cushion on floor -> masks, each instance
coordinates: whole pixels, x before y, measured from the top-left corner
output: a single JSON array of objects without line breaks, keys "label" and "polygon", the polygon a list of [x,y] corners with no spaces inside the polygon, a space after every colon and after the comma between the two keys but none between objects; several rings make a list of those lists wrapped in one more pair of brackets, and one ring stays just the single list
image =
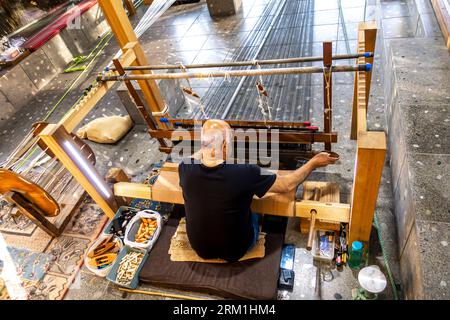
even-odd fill
[{"label": "cushion on floor", "polygon": [[159,238],[151,251],[148,259],[142,269],[140,275],[140,280],[145,283],[157,286],[211,294],[233,299],[276,299],[277,293],[277,286],[283,239],[283,233],[266,233],[265,258],[224,264],[188,262],[172,262],[168,253],[171,239],[177,228],[179,220],[171,218],[163,228]]},{"label": "cushion on floor", "polygon": [[[227,261],[220,259],[204,259],[198,256],[198,255],[192,248],[189,241],[186,230],[186,223],[185,218],[182,218],[179,223],[179,225],[175,233],[171,239],[171,242],[169,250],[170,260],[173,261],[177,261],[211,263],[227,263]],[[246,253],[239,261],[243,261],[258,258],[263,258],[265,255],[265,233],[260,233],[257,243],[253,247],[253,248]]]}]

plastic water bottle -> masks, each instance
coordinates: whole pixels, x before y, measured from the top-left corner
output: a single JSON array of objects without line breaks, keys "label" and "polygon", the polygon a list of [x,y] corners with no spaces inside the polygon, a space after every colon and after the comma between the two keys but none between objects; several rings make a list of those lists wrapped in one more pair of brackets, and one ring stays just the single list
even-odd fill
[{"label": "plastic water bottle", "polygon": [[348,262],[349,267],[353,269],[359,269],[360,267],[363,255],[363,243],[359,241],[354,241],[352,244],[351,248],[350,255]]}]

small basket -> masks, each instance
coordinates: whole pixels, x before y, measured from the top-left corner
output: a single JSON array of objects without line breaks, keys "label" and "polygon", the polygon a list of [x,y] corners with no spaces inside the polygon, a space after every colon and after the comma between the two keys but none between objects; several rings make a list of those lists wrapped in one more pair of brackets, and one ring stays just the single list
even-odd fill
[{"label": "small basket", "polygon": [[[88,254],[109,235],[103,234],[101,234],[98,239],[94,242],[94,244],[90,246],[85,255],[84,259],[84,263],[87,269],[96,275],[100,277],[104,277],[108,274],[115,262],[115,261],[105,268],[99,269],[90,265],[89,260]],[[119,248],[119,254],[123,247],[122,241],[119,238],[114,236],[114,240],[117,241]],[[117,261],[117,256],[116,259]]]},{"label": "small basket", "polygon": [[[132,212],[132,213],[136,214],[141,210],[132,207],[122,206],[117,210],[117,211],[113,219],[108,223],[104,229],[103,233],[106,234],[111,234],[114,221],[115,220],[122,216],[123,212],[127,210]],[[123,237],[122,235],[121,240],[123,240],[124,236]],[[124,235],[125,235],[126,228],[124,231]],[[131,222],[130,220],[129,224]]]},{"label": "small basket", "polygon": [[[162,220],[161,216],[158,212],[150,210],[143,210],[136,214],[134,218],[130,221],[126,229],[124,240],[124,244],[133,248],[137,248],[147,250],[149,252],[158,238],[161,231],[162,225]],[[152,219],[157,221],[157,228],[154,233],[152,237],[145,243],[141,243],[135,242],[135,236],[139,228],[141,222],[141,218],[147,218]]]},{"label": "small basket", "polygon": [[[116,260],[112,266],[106,278],[108,280],[120,286],[132,289],[136,289],[138,285],[139,281],[139,275],[142,268],[148,257],[148,251],[136,248],[132,248],[128,246],[124,246],[124,247],[119,253]],[[122,258],[130,252],[138,252],[144,254],[143,258],[134,275],[129,285],[125,285],[120,283],[116,280],[117,276],[117,272],[119,268]]]}]

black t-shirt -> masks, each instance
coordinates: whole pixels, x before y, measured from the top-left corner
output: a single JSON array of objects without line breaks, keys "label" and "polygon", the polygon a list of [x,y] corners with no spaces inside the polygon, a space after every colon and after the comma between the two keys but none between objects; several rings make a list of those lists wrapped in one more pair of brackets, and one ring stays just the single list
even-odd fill
[{"label": "black t-shirt", "polygon": [[180,184],[182,188],[185,205],[187,234],[192,247],[201,258],[208,259],[214,259],[218,258],[230,261],[237,261],[246,253],[252,243],[254,232],[252,226],[250,206],[254,195],[262,198],[275,182],[276,175],[263,170],[256,165],[240,164],[222,164],[213,168],[207,167],[190,159],[179,165]]}]

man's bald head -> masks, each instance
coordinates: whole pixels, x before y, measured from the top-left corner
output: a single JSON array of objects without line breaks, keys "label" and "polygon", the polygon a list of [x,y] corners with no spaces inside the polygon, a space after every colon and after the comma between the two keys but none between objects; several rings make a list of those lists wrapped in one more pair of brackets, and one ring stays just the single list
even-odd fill
[{"label": "man's bald head", "polygon": [[228,123],[222,120],[211,119],[206,121],[203,125],[201,135],[201,141],[202,149],[207,152],[209,157],[222,158],[224,161],[227,153],[231,151],[231,147],[233,135],[232,129]]}]

